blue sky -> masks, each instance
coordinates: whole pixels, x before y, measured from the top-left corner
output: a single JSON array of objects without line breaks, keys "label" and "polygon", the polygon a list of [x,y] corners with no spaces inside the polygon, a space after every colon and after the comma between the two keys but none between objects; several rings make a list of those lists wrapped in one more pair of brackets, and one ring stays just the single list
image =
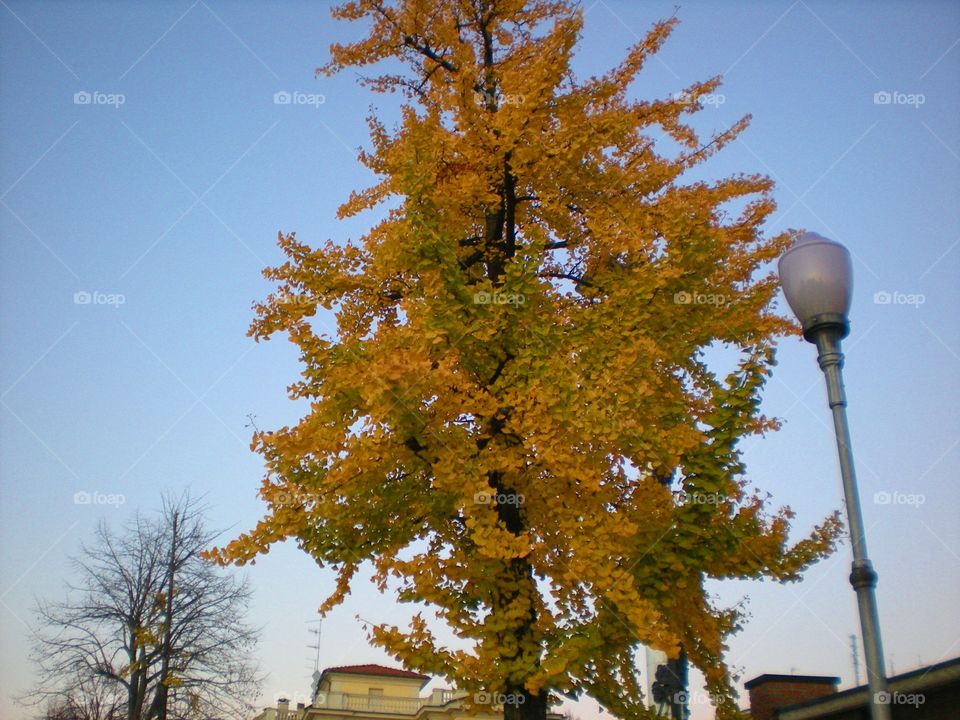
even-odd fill
[{"label": "blue sky", "polygon": [[[298,373],[295,351],[281,340],[258,345],[245,336],[253,303],[271,291],[259,270],[279,261],[278,230],[314,243],[360,236],[373,217],[336,221],[335,207],[373,178],[355,159],[367,139],[363,119],[372,104],[387,120],[396,116],[396,97],[374,95],[357,86],[353,73],[315,80],[330,43],[356,37],[361,29],[332,22],[324,4],[300,2],[0,3],[0,399],[0,715],[15,720],[29,716],[9,698],[31,682],[26,658],[34,597],[57,598],[69,573],[67,558],[102,518],[118,525],[137,508],[150,512],[165,489],[206,493],[212,526],[248,529],[263,511],[255,492],[262,474],[259,457],[249,451],[248,413],[262,429],[293,422],[302,410],[286,399],[285,388]],[[677,13],[682,22],[662,53],[649,62],[635,89],[638,98],[661,97],[720,73],[725,83],[694,123],[704,131],[721,129],[752,112],[752,128],[703,170],[709,176],[761,171],[776,178],[779,207],[768,231],[804,227],[845,243],[854,254],[855,291],[845,373],[870,553],[880,576],[878,596],[888,667],[897,672],[960,655],[960,512],[958,422],[960,215],[960,7],[952,3],[757,2],[684,3]],[[764,672],[831,674],[853,683],[848,636],[858,631],[854,596],[847,583],[849,548],[846,544],[798,585],[723,583],[714,589],[728,603],[749,594],[752,620],[732,641],[729,659],[748,679]],[[784,420],[783,431],[745,445],[749,479],[795,511],[800,534],[842,503],[830,418],[813,347],[794,339],[783,341],[763,410]],[[271,674],[263,700],[305,694],[312,665],[308,625],[332,580],[294,547],[281,547],[246,571],[256,589],[251,620],[264,628],[261,665]],[[588,1],[577,72],[594,75],[617,62],[654,21],[673,15],[675,2]],[[354,595],[322,625],[321,665],[391,661],[367,646],[356,616],[399,624],[409,612],[361,581]],[[77,492],[122,496],[123,504],[75,504]],[[275,92],[318,95],[314,104],[274,105]],[[587,703],[576,714],[595,715]]]}]

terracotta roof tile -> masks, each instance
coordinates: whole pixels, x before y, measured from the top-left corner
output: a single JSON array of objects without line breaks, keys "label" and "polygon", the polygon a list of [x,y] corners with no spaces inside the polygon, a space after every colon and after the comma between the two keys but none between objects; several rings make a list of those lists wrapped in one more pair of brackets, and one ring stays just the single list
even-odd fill
[{"label": "terracotta roof tile", "polygon": [[329,667],[324,670],[324,674],[329,673],[341,673],[367,675],[397,677],[425,680],[431,679],[430,676],[397,668],[394,668],[376,664],[364,664],[362,665],[352,665]]}]

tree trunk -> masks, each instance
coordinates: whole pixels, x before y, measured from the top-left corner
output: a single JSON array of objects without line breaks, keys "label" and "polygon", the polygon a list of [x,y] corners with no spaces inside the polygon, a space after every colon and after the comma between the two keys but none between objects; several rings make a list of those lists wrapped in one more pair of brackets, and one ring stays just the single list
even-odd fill
[{"label": "tree trunk", "polygon": [[145,701],[147,681],[147,672],[146,649],[143,644],[133,645],[133,653],[136,669],[131,674],[130,682],[128,690],[128,720],[140,720],[143,716],[143,706]]},{"label": "tree trunk", "polygon": [[[503,173],[501,183],[497,189],[500,201],[495,211],[485,214],[484,247],[487,259],[487,275],[496,288],[505,271],[507,263],[516,253],[516,179],[511,164],[511,155],[508,151],[503,158]],[[506,608],[525,592],[531,604],[527,615],[516,630],[520,647],[531,633],[537,618],[533,600],[537,593],[531,564],[525,559],[514,559],[504,574],[504,586],[517,589],[501,594],[498,599]],[[504,720],[545,720],[547,711],[546,693],[530,694],[521,683],[506,688],[504,707]],[[495,502],[499,518],[509,532],[517,536],[526,530],[514,489],[506,486],[500,473],[492,473],[488,482],[498,496],[507,496],[508,502]],[[487,77],[487,107],[492,112],[497,112],[496,87],[491,75]],[[490,423],[491,437],[503,436],[504,419],[495,416]],[[489,70],[493,66],[492,45],[485,32],[485,64]],[[494,380],[502,373],[504,365],[511,359],[508,353],[494,376]]]},{"label": "tree trunk", "polygon": [[[525,640],[531,635],[537,616],[533,602],[537,593],[532,566],[527,559],[518,558],[511,561],[505,574],[505,586],[516,589],[501,593],[498,598],[504,607],[508,607],[525,593],[530,605],[527,615],[516,630],[518,646],[522,649]],[[526,690],[522,683],[507,686],[503,705],[504,720],[545,720],[547,711],[546,694],[543,690],[535,695]],[[514,490],[502,484],[502,478],[495,472],[490,481],[497,495],[508,501],[502,503],[495,500],[499,518],[512,534],[519,535],[525,528]]]},{"label": "tree trunk", "polygon": [[169,671],[172,640],[173,610],[175,584],[176,558],[179,523],[179,513],[175,512],[172,518],[171,535],[171,543],[168,567],[168,583],[165,607],[165,620],[164,635],[161,653],[161,666],[160,679],[155,700],[155,717],[159,720],[166,720],[169,691]]}]

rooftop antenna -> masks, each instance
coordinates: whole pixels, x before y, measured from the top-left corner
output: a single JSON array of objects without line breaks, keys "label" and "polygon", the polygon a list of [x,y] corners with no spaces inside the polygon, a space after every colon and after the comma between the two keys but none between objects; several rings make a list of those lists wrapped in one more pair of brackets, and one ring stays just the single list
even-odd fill
[{"label": "rooftop antenna", "polygon": [[850,634],[850,642],[855,683],[856,688],[860,686],[860,673],[858,652],[858,648],[855,634]]},{"label": "rooftop antenna", "polygon": [[312,620],[307,622],[307,624],[316,624],[316,628],[308,628],[311,634],[316,636],[314,644],[309,644],[307,647],[315,650],[314,663],[313,670],[315,674],[319,671],[320,645],[320,641],[322,624],[322,620]]}]

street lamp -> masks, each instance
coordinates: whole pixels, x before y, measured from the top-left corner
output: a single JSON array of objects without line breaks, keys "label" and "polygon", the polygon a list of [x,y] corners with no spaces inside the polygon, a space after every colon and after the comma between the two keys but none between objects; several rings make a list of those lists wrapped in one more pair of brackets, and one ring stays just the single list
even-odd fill
[{"label": "street lamp", "polygon": [[887,689],[875,592],[877,576],[868,558],[846,413],[846,400],[841,373],[843,361],[840,342],[849,332],[848,316],[852,291],[852,270],[849,252],[844,246],[814,233],[805,233],[779,259],[778,267],[781,284],[788,304],[802,325],[804,338],[817,346],[819,364],[825,376],[829,404],[832,410],[853,555],[850,582],[856,592],[867,668],[872,720],[890,720],[890,698]]}]

